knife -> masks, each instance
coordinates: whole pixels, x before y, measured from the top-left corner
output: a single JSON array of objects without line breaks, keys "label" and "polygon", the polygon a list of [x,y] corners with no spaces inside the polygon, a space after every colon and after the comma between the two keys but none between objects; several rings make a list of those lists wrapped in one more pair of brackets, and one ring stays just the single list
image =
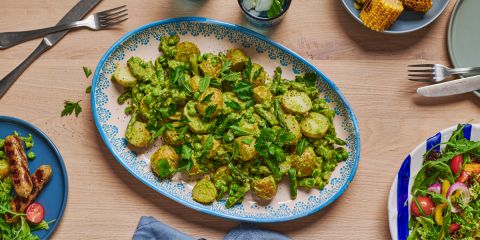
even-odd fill
[{"label": "knife", "polygon": [[429,86],[421,87],[417,89],[417,93],[423,96],[428,97],[438,97],[447,96],[465,93],[473,91],[480,89],[480,75],[476,75],[478,76],[474,76],[442,83],[437,84]]},{"label": "knife", "polygon": [[[43,53],[52,47],[68,33],[68,29],[64,31],[50,34],[43,38],[43,39],[39,46],[19,65],[0,81],[0,100],[3,96],[23,72]],[[80,20],[92,9],[103,0],[81,0],[59,21],[57,25],[64,24]]]}]

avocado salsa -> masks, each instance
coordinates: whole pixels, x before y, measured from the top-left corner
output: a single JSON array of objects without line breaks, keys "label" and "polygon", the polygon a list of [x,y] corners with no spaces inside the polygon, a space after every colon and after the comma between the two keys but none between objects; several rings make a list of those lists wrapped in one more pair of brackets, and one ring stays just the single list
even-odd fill
[{"label": "avocado salsa", "polygon": [[125,88],[118,100],[119,105],[126,103],[125,113],[131,116],[125,136],[129,144],[140,148],[148,146],[160,137],[163,143],[150,158],[152,172],[161,179],[171,178],[177,171],[199,179],[192,191],[192,199],[204,205],[225,198],[228,209],[241,201],[250,190],[259,198],[269,201],[276,195],[279,182],[285,177],[289,178],[291,199],[295,199],[298,189],[323,189],[328,182],[331,174],[339,162],[347,159],[348,153],[344,147],[345,141],[337,137],[333,121],[335,112],[320,95],[315,83],[317,76],[312,73],[297,76],[292,80],[283,79],[281,68],[277,66],[271,78],[262,66],[253,62],[241,49],[231,49],[224,53],[202,53],[194,43],[186,41],[180,42],[178,35],[162,36],[159,46],[160,55],[154,62],[136,57],[129,58],[126,63],[117,63],[112,79]]}]

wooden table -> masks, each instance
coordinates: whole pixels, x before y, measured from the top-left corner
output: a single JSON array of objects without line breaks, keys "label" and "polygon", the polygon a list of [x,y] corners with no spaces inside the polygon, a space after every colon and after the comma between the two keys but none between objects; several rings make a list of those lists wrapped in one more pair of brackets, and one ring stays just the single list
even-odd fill
[{"label": "wooden table", "polygon": [[[296,239],[388,239],[387,199],[391,183],[403,159],[414,146],[439,130],[455,124],[477,119],[480,101],[471,94],[439,99],[426,99],[418,96],[414,90],[420,85],[406,80],[406,65],[421,62],[450,64],[446,47],[446,34],[448,22],[455,0],[451,2],[444,14],[431,26],[415,33],[395,36],[375,33],[359,25],[345,10],[339,1],[320,1],[296,0],[292,4],[288,14],[282,23],[266,32],[271,38],[305,57],[320,69],[337,84],[351,104],[359,120],[361,132],[361,159],[355,179],[345,193],[334,203],[320,212],[298,220],[279,224],[266,224],[262,226],[285,233]],[[141,25],[160,19],[183,16],[202,16],[247,26],[235,0],[208,0],[112,1],[102,2],[94,11],[105,9],[124,4],[128,5],[130,19],[117,30],[94,32],[82,30],[69,33],[57,46],[47,52],[28,69],[0,102],[0,115],[14,116],[31,122],[39,127],[51,137],[62,153],[68,170],[70,190],[66,212],[53,239],[130,239],[141,215],[150,215],[192,236],[219,239],[237,223],[197,212],[162,196],[133,177],[117,162],[104,146],[93,122],[89,95],[85,94],[85,89],[90,83],[83,74],[82,65],[94,68],[102,55],[123,34]],[[24,30],[54,25],[78,0],[3,0],[0,4],[0,31]],[[0,76],[5,75],[27,56],[38,44],[38,40],[0,52]],[[65,100],[82,100],[83,111],[79,117],[59,117]]]}]

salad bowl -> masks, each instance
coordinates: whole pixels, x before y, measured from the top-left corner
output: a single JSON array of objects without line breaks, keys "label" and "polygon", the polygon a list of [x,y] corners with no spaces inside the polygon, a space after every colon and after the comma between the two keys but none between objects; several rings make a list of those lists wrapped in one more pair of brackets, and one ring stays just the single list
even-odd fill
[{"label": "salad bowl", "polygon": [[[390,232],[393,240],[402,240],[407,239],[410,234],[408,225],[411,216],[410,207],[413,196],[411,192],[414,181],[417,174],[421,169],[423,164],[424,154],[433,148],[440,151],[445,148],[445,144],[438,144],[447,142],[457,128],[457,124],[437,133],[416,147],[406,158],[402,164],[394,180],[390,190],[388,202],[388,212]],[[465,139],[472,141],[480,141],[480,124],[466,124],[462,129]]]},{"label": "salad bowl", "polygon": [[[360,140],[358,124],[352,109],[340,91],[331,80],[311,64],[297,54],[260,34],[239,26],[210,19],[194,17],[187,17],[163,20],[151,23],[138,28],[128,33],[117,41],[102,57],[95,71],[92,86],[92,102],[93,116],[100,135],[108,149],[121,165],[142,182],[156,191],[186,206],[204,213],[235,220],[253,222],[277,222],[290,220],[309,215],[323,208],[334,201],[344,192],[355,175],[360,155]],[[116,64],[134,56],[152,60],[159,56],[158,47],[161,36],[179,34],[182,40],[195,43],[202,52],[222,52],[232,48],[240,48],[256,62],[263,66],[270,75],[277,66],[282,67],[285,79],[293,79],[295,75],[310,72],[316,73],[318,77],[317,85],[322,95],[336,113],[335,125],[339,137],[346,140],[349,156],[347,160],[340,163],[332,174],[330,181],[323,190],[299,191],[296,201],[290,199],[288,184],[280,183],[277,196],[267,205],[260,205],[249,193],[242,202],[231,208],[225,208],[225,200],[221,200],[208,205],[203,205],[192,200],[191,194],[195,181],[186,181],[182,179],[160,180],[150,170],[150,156],[162,143],[160,137],[152,146],[142,150],[134,149],[125,140],[125,130],[130,117],[124,114],[125,105],[119,105],[116,100],[122,91],[110,80]]]}]

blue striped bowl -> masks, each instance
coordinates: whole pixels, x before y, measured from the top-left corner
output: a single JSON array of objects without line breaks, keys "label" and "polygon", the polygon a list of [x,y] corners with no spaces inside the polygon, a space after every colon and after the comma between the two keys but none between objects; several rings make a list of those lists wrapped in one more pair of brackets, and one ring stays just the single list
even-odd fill
[{"label": "blue striped bowl", "polygon": [[[448,141],[453,132],[456,130],[457,126],[453,126],[441,131],[429,138],[424,142],[416,147],[406,158],[401,166],[399,171],[395,178],[390,191],[388,202],[388,209],[389,223],[391,236],[393,240],[405,240],[409,235],[408,223],[410,218],[410,203],[412,199],[411,190],[415,176],[422,166],[423,155],[434,146],[438,150],[443,150],[444,146],[438,146],[439,143]],[[467,124],[463,130],[465,138],[478,141],[480,138],[480,124]]]}]

